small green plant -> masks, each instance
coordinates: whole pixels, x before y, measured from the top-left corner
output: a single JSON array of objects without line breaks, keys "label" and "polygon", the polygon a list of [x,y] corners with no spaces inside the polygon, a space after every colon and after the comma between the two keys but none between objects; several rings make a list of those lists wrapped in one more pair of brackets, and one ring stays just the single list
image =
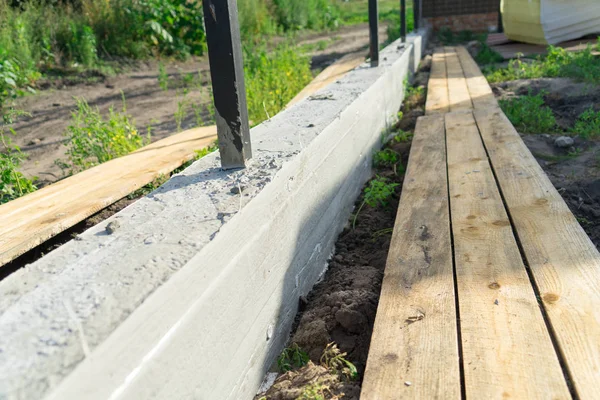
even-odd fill
[{"label": "small green plant", "polygon": [[573,133],[582,137],[588,139],[600,136],[600,111],[596,111],[591,107],[580,115],[577,120],[573,129]]},{"label": "small green plant", "polygon": [[168,81],[168,74],[166,70],[165,65],[161,62],[159,62],[158,67],[158,80],[160,88],[164,91],[168,91],[169,86]]},{"label": "small green plant", "polygon": [[289,371],[293,369],[299,368],[307,364],[309,360],[308,354],[301,349],[295,342],[289,347],[285,348],[279,357],[277,361],[278,367],[281,372],[285,372]]},{"label": "small green plant", "polygon": [[476,62],[481,65],[499,63],[504,61],[504,57],[499,53],[493,49],[485,42],[481,42],[481,47],[475,59]]},{"label": "small green plant", "polygon": [[108,120],[104,120],[98,109],[93,109],[83,98],[76,99],[77,109],[72,115],[72,122],[66,133],[68,140],[68,148],[67,152],[71,173],[77,172],[127,154],[142,147],[150,142],[150,136],[145,137],[139,134],[134,122],[127,113],[124,95],[122,101],[123,106],[121,112],[116,111],[110,106]]},{"label": "small green plant", "polygon": [[167,175],[161,174],[151,182],[145,185],[144,186],[128,195],[127,198],[131,200],[144,196],[152,192],[158,188],[169,180],[169,176]]},{"label": "small green plant", "polygon": [[297,400],[323,400],[327,399],[331,392],[329,386],[321,382],[315,382],[303,388],[302,393],[298,396]]},{"label": "small green plant", "polygon": [[531,94],[505,100],[500,100],[500,106],[517,130],[522,133],[547,133],[557,131],[557,123],[551,109],[545,105],[542,93],[535,95]]},{"label": "small green plant", "polygon": [[373,158],[375,167],[384,167],[388,166],[389,167],[394,165],[398,163],[400,158],[398,153],[388,148],[383,150],[376,152]]},{"label": "small green plant", "polygon": [[341,352],[335,343],[329,343],[326,347],[321,357],[320,361],[321,365],[342,378],[349,380],[356,380],[358,377],[358,373],[356,368],[353,363],[352,363],[346,359],[347,353]]},{"label": "small green plant", "polygon": [[395,192],[395,188],[400,184],[389,182],[389,179],[378,176],[377,175],[376,178],[370,181],[367,187],[364,188],[363,193],[363,201],[356,214],[353,221],[353,230],[355,227],[357,218],[365,204],[373,208],[380,206],[387,206],[391,197]]},{"label": "small green plant", "polygon": [[188,101],[184,98],[180,99],[177,104],[177,109],[174,115],[177,127],[177,131],[180,132],[182,129],[182,125],[185,118],[187,114],[188,105]]},{"label": "small green plant", "polygon": [[24,176],[19,170],[23,161],[27,158],[26,154],[6,136],[6,128],[12,135],[16,134],[12,126],[13,120],[16,116],[26,114],[22,112],[11,110],[3,116],[3,124],[0,130],[0,143],[2,147],[0,150],[0,205],[37,190],[37,187],[33,184],[36,178],[30,179]]},{"label": "small green plant", "polygon": [[200,150],[195,150],[196,156],[196,160],[200,159],[211,153],[216,151],[219,149],[218,144],[218,140],[213,143],[207,147],[204,148]]},{"label": "small green plant", "polygon": [[394,142],[399,143],[405,143],[410,141],[413,136],[412,132],[407,132],[402,130],[398,130],[400,131],[393,137]]}]

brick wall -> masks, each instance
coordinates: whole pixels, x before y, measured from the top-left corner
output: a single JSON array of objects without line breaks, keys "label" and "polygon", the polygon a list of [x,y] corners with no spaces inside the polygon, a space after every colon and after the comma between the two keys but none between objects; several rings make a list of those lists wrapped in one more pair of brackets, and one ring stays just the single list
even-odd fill
[{"label": "brick wall", "polygon": [[425,21],[432,25],[434,30],[438,30],[442,28],[447,28],[453,31],[471,30],[477,32],[484,32],[497,27],[498,23],[498,12],[500,4],[500,0],[422,0],[422,15]]},{"label": "brick wall", "polygon": [[500,4],[500,0],[422,0],[422,14],[424,18],[431,18],[449,16],[471,14],[485,14],[493,12],[498,12]]},{"label": "brick wall", "polygon": [[498,12],[492,12],[490,13],[466,14],[461,15],[445,16],[425,18],[425,22],[432,25],[434,31],[437,31],[443,28],[445,29],[449,29],[454,32],[458,32],[468,30],[475,32],[487,32],[491,30],[496,30],[498,23]]}]

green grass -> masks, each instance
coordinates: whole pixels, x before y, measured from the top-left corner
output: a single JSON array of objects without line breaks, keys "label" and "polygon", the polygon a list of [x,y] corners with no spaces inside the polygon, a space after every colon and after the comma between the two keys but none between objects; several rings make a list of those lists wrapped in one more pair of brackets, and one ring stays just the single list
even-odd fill
[{"label": "green grass", "polygon": [[24,113],[11,110],[3,116],[0,128],[0,204],[13,200],[37,189],[34,183],[36,178],[30,179],[24,176],[19,170],[23,161],[26,159],[26,154],[23,153],[17,145],[13,144],[8,134],[15,134],[12,126],[14,119]]},{"label": "green grass", "polygon": [[511,122],[520,133],[550,133],[556,131],[557,127],[556,121],[551,109],[545,105],[542,93],[535,95],[531,94],[506,100],[500,100],[500,106]]},{"label": "green grass", "polygon": [[488,81],[493,83],[521,79],[532,79],[546,77],[560,77],[571,78],[580,81],[596,84],[600,84],[600,60],[593,53],[593,48],[590,44],[584,51],[576,52],[569,52],[564,49],[552,46],[548,46],[548,54],[545,56],[540,56],[536,59],[532,61],[524,61],[520,59],[512,60],[506,68],[496,68],[492,67],[484,70]]},{"label": "green grass", "polygon": [[600,136],[600,111],[596,111],[592,108],[590,108],[581,114],[575,124],[573,129],[573,133],[582,137],[586,139],[595,138]]},{"label": "green grass", "polygon": [[98,109],[93,108],[83,99],[77,99],[77,110],[72,113],[72,122],[66,134],[68,142],[67,154],[68,160],[66,167],[73,173],[81,171],[110,160],[127,154],[149,143],[151,137],[139,133],[132,118],[127,113],[124,97],[121,111],[115,111],[113,107],[110,108],[108,118],[104,120]]},{"label": "green grass", "polygon": [[273,116],[283,109],[288,102],[312,80],[309,58],[299,54],[291,44],[284,44],[269,53],[264,45],[245,48],[245,78],[247,93],[247,102],[250,121],[255,125]]}]

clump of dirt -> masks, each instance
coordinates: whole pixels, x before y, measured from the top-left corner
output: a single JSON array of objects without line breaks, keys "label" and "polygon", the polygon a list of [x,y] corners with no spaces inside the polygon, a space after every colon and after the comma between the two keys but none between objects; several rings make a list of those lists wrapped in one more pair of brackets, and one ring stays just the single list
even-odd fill
[{"label": "clump of dirt", "polygon": [[260,398],[266,398],[270,400],[290,400],[305,399],[309,400],[321,398],[334,399],[348,398],[358,399],[360,395],[360,386],[355,383],[342,381],[339,377],[323,366],[309,362],[307,365],[296,371],[290,371],[278,378],[274,385]]},{"label": "clump of dirt", "polygon": [[600,86],[596,86],[588,83],[583,83],[567,78],[541,78],[537,79],[525,79],[491,84],[493,91],[498,99],[507,99],[530,94],[535,95],[543,93],[545,104],[551,108],[559,126],[563,130],[567,131],[572,128],[580,115],[589,108],[593,108],[597,111],[600,110]]}]

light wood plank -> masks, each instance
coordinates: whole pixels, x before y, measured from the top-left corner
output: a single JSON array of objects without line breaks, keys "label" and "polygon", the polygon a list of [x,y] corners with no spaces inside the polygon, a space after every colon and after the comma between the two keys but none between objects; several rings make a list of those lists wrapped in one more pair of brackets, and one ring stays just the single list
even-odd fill
[{"label": "light wood plank", "polygon": [[194,150],[204,148],[216,140],[216,128],[212,126],[189,130],[154,143],[126,156],[108,162],[44,188],[33,193],[0,206],[0,266],[10,261],[61,232],[71,227],[157,178],[162,174],[167,174],[195,156]]},{"label": "light wood plank", "polygon": [[464,47],[461,46],[456,48],[456,51],[465,77],[471,100],[475,109],[482,109],[499,106],[492,91],[486,79],[475,61]]},{"label": "light wood plank", "polygon": [[318,75],[284,107],[286,109],[307,98],[321,89],[343,78],[346,74],[365,62],[365,53],[361,51],[361,52],[352,53],[345,56],[336,61],[335,63],[326,68]]},{"label": "light wood plank", "polygon": [[447,75],[450,111],[456,111],[469,110],[473,108],[466,80],[457,54],[454,47],[445,47]]},{"label": "light wood plank", "polygon": [[425,399],[460,399],[460,383],[452,258],[451,251],[443,115],[423,117],[418,120],[389,253],[368,361],[362,388],[362,399],[395,399],[402,398]]},{"label": "light wood plank", "polygon": [[448,83],[446,69],[445,53],[443,48],[436,48],[432,57],[432,61],[426,101],[426,115],[445,113],[449,111]]},{"label": "light wood plank", "polygon": [[446,114],[449,187],[460,318],[466,397],[474,399],[565,399],[570,397],[566,382],[524,264],[473,117],[471,112]]},{"label": "light wood plank", "polygon": [[475,114],[482,136],[519,238],[559,346],[568,367],[573,384],[581,399],[599,399],[600,375],[600,254],[591,241],[505,115],[499,109],[491,110],[478,110]]}]

